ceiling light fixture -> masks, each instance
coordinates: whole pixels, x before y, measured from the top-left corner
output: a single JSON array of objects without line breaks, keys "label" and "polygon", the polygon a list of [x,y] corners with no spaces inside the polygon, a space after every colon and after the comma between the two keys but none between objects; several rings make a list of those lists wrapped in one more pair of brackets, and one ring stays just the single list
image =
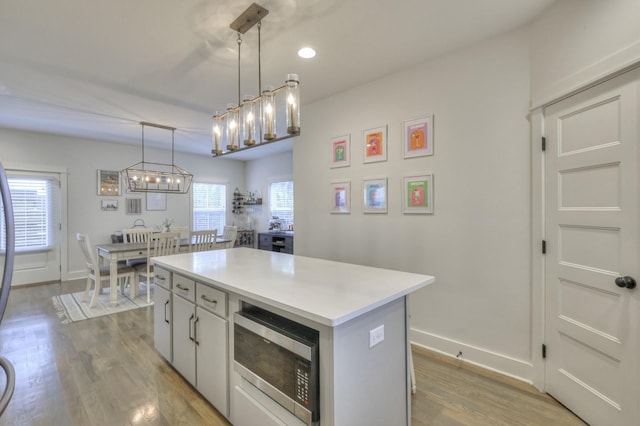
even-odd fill
[{"label": "ceiling light fixture", "polygon": [[[230,28],[237,32],[238,58],[238,102],[227,104],[226,112],[216,112],[213,117],[212,136],[213,142],[212,155],[216,157],[267,144],[291,138],[300,134],[300,111],[299,80],[297,74],[288,74],[284,85],[275,89],[269,85],[262,89],[261,70],[261,21],[270,12],[258,4],[254,3],[230,24]],[[257,24],[258,34],[258,82],[259,96],[255,97],[247,95],[240,99],[241,67],[240,63],[241,53],[242,35]],[[278,127],[278,122],[286,125]]]},{"label": "ceiling light fixture", "polygon": [[298,56],[305,59],[310,59],[315,57],[316,56],[316,52],[313,48],[309,47],[302,47],[298,52]]},{"label": "ceiling light fixture", "polygon": [[[127,183],[129,192],[173,193],[184,194],[188,193],[193,179],[193,175],[185,170],[174,164],[174,135],[176,128],[147,122],[140,122],[142,129],[142,161],[135,164],[125,169],[120,172]],[[171,153],[171,164],[145,162],[144,157],[144,132],[145,126],[153,127],[171,131],[172,138]]]}]

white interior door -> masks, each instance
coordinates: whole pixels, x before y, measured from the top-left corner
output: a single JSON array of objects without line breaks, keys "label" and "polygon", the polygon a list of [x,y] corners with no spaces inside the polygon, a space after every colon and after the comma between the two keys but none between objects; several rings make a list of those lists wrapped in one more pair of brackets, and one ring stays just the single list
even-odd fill
[{"label": "white interior door", "polygon": [[640,195],[638,143],[640,72],[633,71],[566,99],[545,109],[546,157],[546,288],[546,390],[591,425],[637,425],[640,401],[639,344],[639,289],[620,288],[615,279],[625,276],[640,279],[639,199]]},{"label": "white interior door", "polygon": [[61,277],[61,230],[60,175],[56,173],[49,173],[8,170],[7,173],[14,210],[14,217],[16,232],[16,249],[12,284],[16,285],[54,281],[59,281]]}]

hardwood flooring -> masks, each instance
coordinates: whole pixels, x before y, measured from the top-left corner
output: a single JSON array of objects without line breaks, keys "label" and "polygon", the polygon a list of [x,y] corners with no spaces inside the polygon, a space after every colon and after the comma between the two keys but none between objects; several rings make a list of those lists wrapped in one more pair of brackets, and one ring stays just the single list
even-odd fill
[{"label": "hardwood flooring", "polygon": [[[0,353],[13,363],[17,374],[16,390],[8,408],[0,419],[1,425],[229,425],[227,421],[163,360],[153,347],[153,307],[138,309],[122,313],[65,325],[61,324],[51,301],[51,296],[83,290],[84,280],[12,289],[6,314],[0,329]],[[581,421],[550,397],[525,384],[482,369],[453,361],[421,349],[415,349],[414,357],[419,391],[412,398],[412,425],[581,425]],[[0,385],[4,387],[4,375],[0,374]]]}]

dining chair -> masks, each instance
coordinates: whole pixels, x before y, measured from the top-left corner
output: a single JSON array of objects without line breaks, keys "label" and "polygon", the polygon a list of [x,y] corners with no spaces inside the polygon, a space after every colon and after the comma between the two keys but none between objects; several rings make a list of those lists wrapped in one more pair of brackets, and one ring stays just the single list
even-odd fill
[{"label": "dining chair", "polygon": [[169,232],[176,232],[180,233],[180,239],[184,239],[188,238],[189,234],[190,231],[188,226],[171,226]]},{"label": "dining chair", "polygon": [[[89,292],[91,288],[92,280],[94,283],[94,291],[90,302],[89,307],[94,307],[97,297],[101,290],[102,281],[110,281],[110,269],[109,265],[100,267],[94,246],[91,244],[89,236],[85,234],[77,233],[76,238],[79,243],[86,260],[87,274],[87,284],[84,292],[82,296],[82,301],[86,301]],[[124,265],[117,265],[117,278],[120,282],[120,290],[124,295],[124,288],[126,283],[137,283],[137,271],[132,267]]]},{"label": "dining chair", "polygon": [[229,248],[233,248],[235,246],[235,242],[237,237],[237,226],[224,226],[223,233],[220,239],[229,240],[225,242],[216,243],[215,249]]},{"label": "dining chair", "polygon": [[139,280],[143,277],[146,283],[147,303],[150,303],[150,285],[154,275],[154,266],[151,262],[150,258],[179,253],[178,252],[180,245],[180,232],[168,232],[164,233],[156,233],[150,234],[147,240],[147,256],[145,264],[136,265],[135,269],[138,275],[138,279],[132,289],[132,290],[137,297]]},{"label": "dining chair", "polygon": [[215,247],[217,235],[217,231],[215,228],[214,230],[210,230],[190,231],[189,236],[189,251],[192,252],[204,251],[213,250]]},{"label": "dining chair", "polygon": [[[136,243],[147,242],[148,238],[153,232],[152,228],[134,227],[136,228],[122,229],[124,243]],[[141,258],[139,259],[131,259],[126,261],[127,266],[135,267],[146,262],[146,258]]]}]

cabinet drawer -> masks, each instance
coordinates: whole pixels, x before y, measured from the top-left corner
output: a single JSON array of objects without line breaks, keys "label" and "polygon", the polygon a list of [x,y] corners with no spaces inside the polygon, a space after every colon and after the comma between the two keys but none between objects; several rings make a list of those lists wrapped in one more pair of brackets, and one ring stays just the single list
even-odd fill
[{"label": "cabinet drawer", "polygon": [[222,291],[204,284],[196,283],[197,305],[225,319],[227,315],[227,294]]},{"label": "cabinet drawer", "polygon": [[168,290],[171,290],[171,272],[161,268],[156,265],[154,268],[154,283]]},{"label": "cabinet drawer", "polygon": [[186,277],[173,273],[173,290],[174,294],[178,295],[192,302],[195,302],[195,281]]}]

